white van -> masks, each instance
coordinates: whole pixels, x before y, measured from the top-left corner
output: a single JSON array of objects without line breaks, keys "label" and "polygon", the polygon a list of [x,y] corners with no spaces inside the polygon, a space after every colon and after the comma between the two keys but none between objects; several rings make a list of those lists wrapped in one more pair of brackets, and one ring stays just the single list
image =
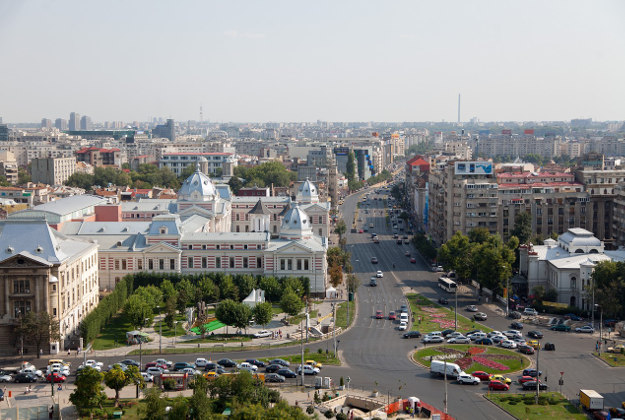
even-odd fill
[{"label": "white van", "polygon": [[534,316],[538,315],[538,312],[533,308],[525,308],[523,314],[527,316]]},{"label": "white van", "polygon": [[446,363],[442,360],[432,360],[431,364],[430,373],[433,376],[444,376],[446,371],[446,375],[451,378],[456,379],[459,374],[463,373],[462,369],[460,368],[458,364],[448,362]]},{"label": "white van", "polygon": [[401,312],[399,319],[400,323],[403,322],[404,322],[408,323],[409,319],[408,313],[404,312],[402,314]]}]

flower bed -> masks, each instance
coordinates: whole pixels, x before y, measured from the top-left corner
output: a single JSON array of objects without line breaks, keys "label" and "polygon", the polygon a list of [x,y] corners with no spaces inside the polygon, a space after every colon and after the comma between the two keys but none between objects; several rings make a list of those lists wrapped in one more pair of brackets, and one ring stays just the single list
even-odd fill
[{"label": "flower bed", "polygon": [[[412,323],[412,329],[425,333],[439,330],[450,329],[456,329],[455,315],[453,309],[441,306],[418,294],[408,294],[407,297],[410,303],[411,309],[414,313],[416,321]],[[457,331],[464,333],[477,328],[488,333],[491,329],[465,317],[459,312],[457,315]]]},{"label": "flower bed", "polygon": [[503,374],[523,369],[530,365],[529,359],[523,355],[504,349],[486,346],[464,345],[441,345],[424,348],[414,353],[413,357],[416,361],[429,367],[431,360],[444,359],[451,363],[455,363],[459,365],[462,370],[469,372],[475,370],[483,370],[489,373],[496,374]]}]

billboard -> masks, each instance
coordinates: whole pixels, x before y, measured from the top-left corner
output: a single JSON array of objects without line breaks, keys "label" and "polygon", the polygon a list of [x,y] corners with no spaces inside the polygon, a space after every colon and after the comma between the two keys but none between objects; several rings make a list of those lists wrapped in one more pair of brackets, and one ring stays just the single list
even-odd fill
[{"label": "billboard", "polygon": [[512,130],[510,129],[503,129],[501,132],[502,135],[510,135],[512,134]]},{"label": "billboard", "polygon": [[534,129],[525,129],[524,132],[525,135],[534,135]]},{"label": "billboard", "polygon": [[484,161],[467,161],[463,162],[455,162],[455,175],[489,175],[493,173],[493,167],[492,162]]}]

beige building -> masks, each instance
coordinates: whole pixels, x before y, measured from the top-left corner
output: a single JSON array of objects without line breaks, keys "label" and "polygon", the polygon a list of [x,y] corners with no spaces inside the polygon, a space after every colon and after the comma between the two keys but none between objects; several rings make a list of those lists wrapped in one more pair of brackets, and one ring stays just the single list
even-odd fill
[{"label": "beige building", "polygon": [[18,164],[16,159],[14,153],[7,151],[0,151],[0,175],[4,176],[9,183],[14,184],[18,183]]},{"label": "beige building", "polygon": [[31,174],[32,182],[53,185],[62,185],[72,175],[76,172],[76,157],[68,157],[66,158],[49,158],[33,159],[31,162]]}]

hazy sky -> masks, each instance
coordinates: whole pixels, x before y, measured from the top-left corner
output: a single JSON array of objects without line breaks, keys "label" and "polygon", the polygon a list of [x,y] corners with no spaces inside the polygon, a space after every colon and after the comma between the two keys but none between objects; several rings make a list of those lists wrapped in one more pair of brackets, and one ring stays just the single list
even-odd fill
[{"label": "hazy sky", "polygon": [[59,1],[0,0],[0,114],[6,122],[38,121],[42,118],[68,118],[72,110],[96,120],[146,120],[152,117],[172,117],[178,120],[199,119],[200,104],[209,121],[436,121],[457,119],[457,94],[462,93],[462,120],[475,116],[483,121],[506,120],[565,120],[587,116],[597,120],[625,120],[625,1],[525,1],[420,1],[341,1],[260,1],[163,1],[155,0]]}]

